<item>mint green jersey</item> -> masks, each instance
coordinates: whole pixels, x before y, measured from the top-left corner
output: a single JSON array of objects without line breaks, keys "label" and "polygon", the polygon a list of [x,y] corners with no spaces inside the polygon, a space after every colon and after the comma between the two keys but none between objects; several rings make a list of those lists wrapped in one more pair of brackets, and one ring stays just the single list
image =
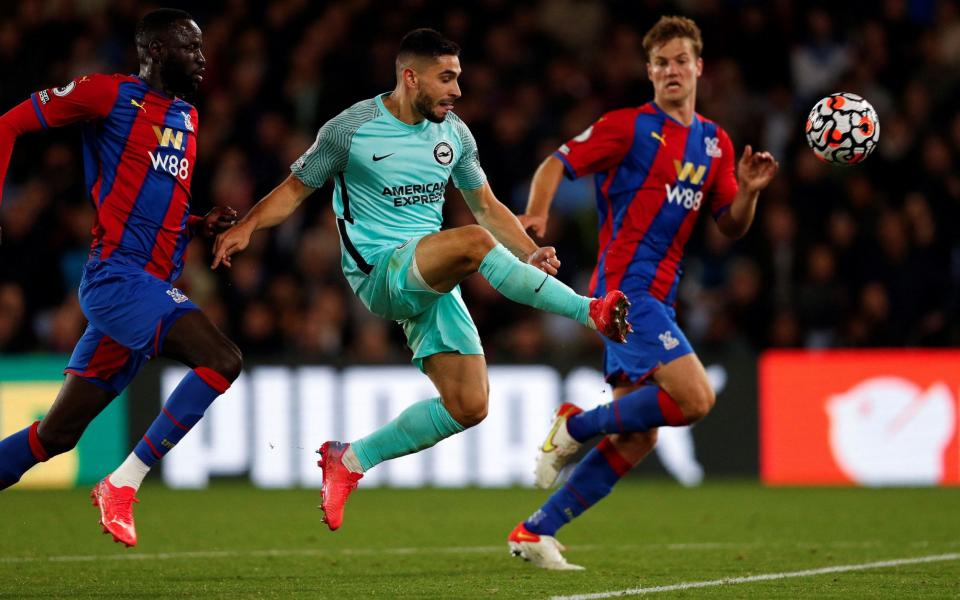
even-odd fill
[{"label": "mint green jersey", "polygon": [[334,181],[333,206],[340,234],[343,272],[354,291],[365,280],[384,251],[394,249],[405,242],[440,230],[445,187],[452,176],[455,187],[471,190],[481,187],[485,181],[485,175],[480,165],[475,140],[466,125],[451,111],[441,124],[425,120],[415,125],[406,124],[392,115],[383,105],[384,94],[355,104],[322,126],[313,145],[291,165],[291,173],[307,186],[319,188],[331,177]]}]

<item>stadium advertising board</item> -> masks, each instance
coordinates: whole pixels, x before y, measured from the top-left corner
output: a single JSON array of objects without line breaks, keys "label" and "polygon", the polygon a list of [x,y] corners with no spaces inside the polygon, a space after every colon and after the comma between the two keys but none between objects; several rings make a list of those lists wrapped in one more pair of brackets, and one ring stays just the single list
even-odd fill
[{"label": "stadium advertising board", "polygon": [[[251,365],[225,394],[216,400],[202,421],[161,461],[163,482],[174,488],[203,488],[216,476],[248,476],[254,485],[267,488],[319,487],[322,480],[315,450],[325,439],[355,439],[379,427],[414,402],[437,395],[428,378],[411,366],[356,366],[340,369],[328,366],[281,366]],[[533,485],[533,456],[549,427],[554,409],[567,398],[587,409],[610,400],[610,391],[596,369],[580,367],[564,373],[549,365],[490,366],[490,409],[484,423],[423,452],[384,463],[364,476],[364,486],[439,487]],[[756,473],[756,439],[749,434],[756,429],[753,421],[739,414],[755,415],[755,391],[749,386],[756,377],[751,359],[707,366],[716,383],[737,396],[728,400],[720,392],[717,419],[662,440],[659,456],[651,456],[638,470],[645,473],[657,470],[658,461],[679,479],[702,467],[708,475],[725,471],[718,460],[749,476]],[[134,433],[147,425],[158,405],[175,387],[185,372],[179,366],[147,371],[132,391],[137,400],[130,428]],[[747,422],[745,435],[730,435],[730,424]],[[150,372],[159,375],[159,385],[152,385]]]},{"label": "stadium advertising board", "polygon": [[[111,403],[91,424],[74,450],[57,456],[27,472],[18,484],[10,489],[49,488],[67,488],[94,483],[121,462],[127,452],[127,396],[123,394]],[[0,357],[0,440],[28,426],[45,415],[55,399],[63,381],[62,371],[67,361],[67,357],[30,356]]]},{"label": "stadium advertising board", "polygon": [[901,485],[955,485],[960,483],[960,444],[958,440],[958,394],[960,390],[960,351],[891,350],[887,351],[827,351],[823,352],[779,351],[763,354],[760,364],[760,422],[761,472],[764,482],[772,484],[856,484],[870,486]]},{"label": "stadium advertising board", "polygon": [[[174,488],[203,488],[211,475],[248,475],[254,485],[266,488],[283,488],[298,485],[318,488],[322,483],[315,450],[325,439],[357,439],[383,424],[412,403],[437,395],[430,381],[410,366],[352,367],[341,371],[331,367],[261,366],[246,370],[225,395],[218,398],[203,420],[163,460],[163,479]],[[443,441],[443,445],[386,463],[364,475],[364,487],[387,485],[398,487],[438,486],[457,487],[468,485],[497,486],[533,482],[531,452],[547,433],[550,415],[562,383],[556,371],[548,367],[502,367],[490,369],[490,412],[483,425]],[[161,378],[162,397],[168,396],[185,372],[181,369],[164,369]]]}]

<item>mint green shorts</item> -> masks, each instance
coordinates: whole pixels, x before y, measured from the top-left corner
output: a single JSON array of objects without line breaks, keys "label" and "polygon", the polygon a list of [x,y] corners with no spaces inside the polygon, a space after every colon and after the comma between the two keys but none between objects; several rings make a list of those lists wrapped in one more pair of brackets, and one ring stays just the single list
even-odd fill
[{"label": "mint green shorts", "polygon": [[430,355],[445,352],[456,352],[466,355],[484,355],[477,329],[462,299],[459,285],[447,293],[440,293],[430,289],[420,276],[415,264],[415,249],[421,238],[414,238],[395,248],[388,249],[373,258],[374,269],[355,291],[362,302],[373,313],[381,317],[399,322],[402,326],[413,354],[412,363],[423,371],[423,360]]}]

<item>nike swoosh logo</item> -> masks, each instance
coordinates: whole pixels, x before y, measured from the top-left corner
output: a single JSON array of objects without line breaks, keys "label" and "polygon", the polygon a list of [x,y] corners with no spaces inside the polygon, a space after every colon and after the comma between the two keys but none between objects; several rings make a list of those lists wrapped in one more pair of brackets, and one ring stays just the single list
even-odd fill
[{"label": "nike swoosh logo", "polygon": [[391,156],[395,154],[396,153],[392,153],[381,156],[377,156],[375,153],[372,158],[374,162],[376,162],[382,160]]},{"label": "nike swoosh logo", "polygon": [[556,447],[553,443],[554,437],[558,430],[562,422],[562,419],[556,419],[541,449],[543,452],[548,453],[553,451]]},{"label": "nike swoosh logo", "polygon": [[535,542],[539,541],[539,537],[521,532],[516,535],[517,539],[522,542]]},{"label": "nike swoosh logo", "polygon": [[535,293],[539,293],[545,283],[549,277],[549,275],[547,275],[541,283],[534,291]]}]

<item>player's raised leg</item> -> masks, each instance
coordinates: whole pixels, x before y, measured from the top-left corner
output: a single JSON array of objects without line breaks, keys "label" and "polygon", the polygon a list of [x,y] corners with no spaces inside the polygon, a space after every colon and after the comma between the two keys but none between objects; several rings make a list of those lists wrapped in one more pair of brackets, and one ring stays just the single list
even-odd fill
[{"label": "player's raised leg", "polygon": [[440,232],[424,237],[417,246],[416,261],[424,282],[431,288],[439,292],[447,292],[469,275],[478,272],[496,289],[510,300],[570,318],[598,331],[614,341],[623,342],[630,327],[626,318],[629,302],[621,292],[613,290],[605,298],[595,299],[580,295],[544,270],[545,264],[553,260],[552,248],[542,248],[531,256],[531,263],[523,262],[503,245],[485,228],[479,225],[469,225]]},{"label": "player's raised leg", "polygon": [[420,451],[481,422],[486,417],[489,392],[485,359],[482,355],[467,355],[451,352],[442,352],[426,357],[423,362],[424,370],[438,390],[440,396],[414,403],[386,425],[363,438],[349,444],[338,442],[326,442],[320,449],[321,458],[320,465],[323,469],[322,500],[325,521],[331,530],[337,530],[342,523],[344,505],[363,473],[381,462]]},{"label": "player's raised leg", "polygon": [[657,430],[646,432],[629,433],[608,435],[578,464],[568,481],[525,521],[518,524],[508,536],[508,546],[512,555],[523,558],[538,567],[556,570],[578,569],[583,568],[568,563],[561,553],[565,549],[556,538],[556,531],[607,496],[619,480],[651,451],[656,443]]},{"label": "player's raised leg", "polygon": [[158,340],[161,355],[175,359],[192,368],[169,397],[156,418],[126,460],[112,473],[97,484],[92,493],[94,503],[101,509],[101,524],[115,539],[130,547],[137,542],[132,506],[137,500],[135,495],[150,468],[175,446],[200,419],[213,400],[227,390],[240,373],[242,366],[242,359],[239,349],[215,327],[200,310],[191,310],[177,315],[165,338]]}]

